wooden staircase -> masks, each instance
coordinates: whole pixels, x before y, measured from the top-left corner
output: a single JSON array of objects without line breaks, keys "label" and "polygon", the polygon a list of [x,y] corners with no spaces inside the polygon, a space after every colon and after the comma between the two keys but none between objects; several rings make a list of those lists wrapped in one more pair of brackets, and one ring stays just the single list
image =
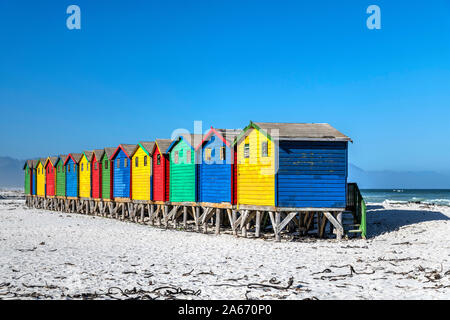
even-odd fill
[{"label": "wooden staircase", "polygon": [[344,234],[348,237],[353,237],[359,235],[364,239],[366,239],[367,232],[366,217],[366,207],[365,202],[356,183],[348,183],[347,204],[346,211],[343,212],[342,219],[342,223],[344,230]]}]

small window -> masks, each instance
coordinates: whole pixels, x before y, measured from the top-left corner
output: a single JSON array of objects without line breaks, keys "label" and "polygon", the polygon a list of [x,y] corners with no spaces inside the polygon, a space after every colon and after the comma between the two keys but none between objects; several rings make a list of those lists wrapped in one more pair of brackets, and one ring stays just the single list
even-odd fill
[{"label": "small window", "polygon": [[220,160],[226,160],[226,149],[225,147],[221,147],[220,150]]},{"label": "small window", "polygon": [[157,156],[157,165],[160,165],[161,163],[161,156],[159,153]]},{"label": "small window", "polygon": [[76,169],[76,164],[73,164],[73,171],[75,172],[77,168]]},{"label": "small window", "polygon": [[98,170],[98,163],[95,163],[94,166],[94,170]]},{"label": "small window", "polygon": [[83,173],[84,169],[84,164],[82,162],[81,166],[81,170]]},{"label": "small window", "polygon": [[147,166],[147,156],[144,156],[144,166]]},{"label": "small window", "polygon": [[108,169],[108,162],[110,161],[106,160],[104,164],[105,165],[105,169]]},{"label": "small window", "polygon": [[90,169],[90,165],[91,164],[87,163],[87,171],[91,170]]},{"label": "small window", "polygon": [[138,162],[139,164],[138,158],[137,156],[135,159],[135,167],[138,167]]},{"label": "small window", "polygon": [[124,168],[127,168],[128,166],[128,158],[124,158]]},{"label": "small window", "polygon": [[205,148],[205,157],[204,155],[205,161],[210,161],[211,159],[211,148]]},{"label": "small window", "polygon": [[174,163],[177,164],[178,164],[178,162],[179,152],[177,151],[175,151],[174,158]]},{"label": "small window", "polygon": [[250,152],[249,143],[245,143],[244,148],[244,158],[249,158]]},{"label": "small window", "polygon": [[267,141],[263,141],[261,144],[261,156],[264,157],[268,157],[268,143]]},{"label": "small window", "polygon": [[186,155],[186,163],[189,164],[191,163],[191,150],[187,150]]},{"label": "small window", "polygon": [[67,172],[70,172],[70,165],[68,165],[67,168]]},{"label": "small window", "polygon": [[119,168],[120,168],[120,159],[119,157],[116,161],[116,167]]}]

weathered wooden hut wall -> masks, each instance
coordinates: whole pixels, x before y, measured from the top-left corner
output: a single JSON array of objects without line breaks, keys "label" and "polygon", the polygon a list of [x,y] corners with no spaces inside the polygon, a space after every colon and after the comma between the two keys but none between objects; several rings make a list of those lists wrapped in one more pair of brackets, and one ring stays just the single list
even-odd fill
[{"label": "weathered wooden hut wall", "polygon": [[36,177],[37,182],[36,186],[37,190],[37,195],[43,197],[45,196],[45,193],[46,175],[44,166],[43,161],[39,161],[37,167],[37,179]]},{"label": "weathered wooden hut wall", "polygon": [[347,142],[298,141],[282,141],[279,142],[279,168],[277,176],[277,205],[283,207],[300,207],[345,208],[346,202],[347,170]]},{"label": "weathered wooden hut wall", "polygon": [[196,175],[195,152],[189,143],[188,143],[183,139],[179,139],[170,151],[170,202],[196,202]]},{"label": "weathered wooden hut wall", "polygon": [[78,173],[78,164],[74,162],[73,158],[71,156],[66,162],[65,166],[66,170],[66,196],[69,197],[78,197],[79,193],[78,192],[78,182],[79,178]]},{"label": "weathered wooden hut wall", "polygon": [[[247,136],[240,141],[237,146],[237,156],[238,160],[237,173],[237,203],[240,204],[268,206],[275,206],[275,155],[273,142],[258,130],[251,128]],[[263,143],[267,145],[267,156],[262,155],[262,149]]]},{"label": "weathered wooden hut wall", "polygon": [[115,157],[113,158],[114,162],[113,169],[113,198],[130,198],[130,184],[131,172],[130,159],[126,153],[120,148],[116,153]]},{"label": "weathered wooden hut wall", "polygon": [[64,161],[66,160],[66,157],[64,157],[60,156],[56,165],[56,196],[62,197],[66,196],[65,191],[65,184],[66,186],[65,178],[66,174],[65,173]]},{"label": "weathered wooden hut wall", "polygon": [[91,177],[90,164],[90,160],[84,153],[79,164],[79,196],[83,198],[90,198],[91,196]]}]

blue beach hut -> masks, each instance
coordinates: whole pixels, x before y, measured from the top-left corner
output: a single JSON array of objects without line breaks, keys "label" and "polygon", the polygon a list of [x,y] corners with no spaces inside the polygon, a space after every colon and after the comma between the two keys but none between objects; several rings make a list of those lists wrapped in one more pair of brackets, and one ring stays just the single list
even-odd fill
[{"label": "blue beach hut", "polygon": [[81,160],[82,154],[80,153],[70,153],[67,157],[64,163],[64,167],[66,172],[66,197],[77,198],[79,195],[79,161]]},{"label": "blue beach hut", "polygon": [[132,193],[131,174],[132,176],[131,163],[131,157],[135,150],[137,146],[130,144],[120,144],[112,155],[110,160],[112,160],[113,172],[113,198],[124,198],[129,199]]},{"label": "blue beach hut", "polygon": [[219,129],[211,128],[202,141],[196,148],[196,152],[201,160],[198,165],[197,184],[198,201],[210,203],[229,203],[234,204],[236,201],[236,173],[235,166],[236,162],[234,148],[232,144],[235,138],[240,134],[242,130]]}]

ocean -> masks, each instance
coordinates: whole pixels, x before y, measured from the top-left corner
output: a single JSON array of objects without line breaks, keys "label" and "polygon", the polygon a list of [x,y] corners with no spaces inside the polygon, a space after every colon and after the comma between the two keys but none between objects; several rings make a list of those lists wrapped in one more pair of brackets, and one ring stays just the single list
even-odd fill
[{"label": "ocean", "polygon": [[381,203],[385,201],[401,203],[411,202],[420,203],[450,206],[450,189],[362,189],[361,193],[364,198],[366,203]]}]

